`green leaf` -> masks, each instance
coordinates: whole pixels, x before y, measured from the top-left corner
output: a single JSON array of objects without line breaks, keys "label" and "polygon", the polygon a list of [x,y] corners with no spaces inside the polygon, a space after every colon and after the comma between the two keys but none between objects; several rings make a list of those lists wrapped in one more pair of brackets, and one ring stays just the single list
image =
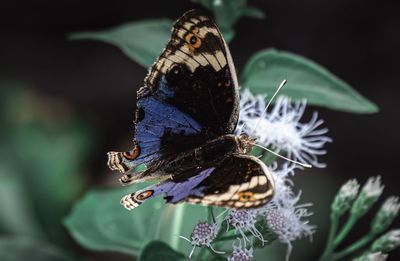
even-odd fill
[{"label": "green leaf", "polygon": [[260,19],[264,18],[264,14],[261,10],[247,5],[248,0],[223,1],[209,0],[192,0],[192,1],[200,4],[211,11],[212,11],[216,22],[222,33],[225,39],[228,43],[232,40],[235,34],[234,26],[241,17],[246,16],[254,18]]},{"label": "green leaf", "polygon": [[144,20],[125,24],[108,30],[93,32],[80,32],[71,34],[69,38],[73,40],[96,40],[115,45],[119,48],[129,57],[146,68],[152,65],[155,60],[160,54],[170,37],[172,24],[172,21],[168,19],[153,19],[151,20]]},{"label": "green leaf", "polygon": [[206,207],[179,204],[176,206],[169,204],[165,204],[162,198],[158,197],[147,202],[132,211],[128,211],[121,206],[119,202],[124,195],[131,193],[140,189],[147,185],[142,183],[142,184],[115,189],[102,190],[89,192],[84,198],[75,205],[70,215],[65,219],[65,223],[70,233],[78,243],[87,248],[100,251],[118,251],[137,256],[145,245],[154,240],[160,240],[172,245],[176,249],[185,253],[189,251],[190,244],[178,237],[179,235],[188,236],[199,219],[206,220]]},{"label": "green leaf", "polygon": [[206,220],[207,214],[207,208],[202,206],[198,206],[183,204],[174,205],[164,203],[163,197],[158,197],[150,200],[132,211],[128,211],[120,205],[120,199],[125,195],[141,189],[150,184],[142,183],[131,186],[114,189],[97,190],[87,193],[73,208],[70,215],[63,221],[72,237],[81,245],[89,249],[100,251],[117,251],[132,255],[138,256],[141,250],[146,245],[150,242],[156,240],[163,241],[175,249],[187,254],[191,250],[191,245],[178,237],[180,235],[189,237],[192,232],[194,226],[200,220]]},{"label": "green leaf", "polygon": [[325,107],[332,109],[346,111],[356,113],[373,113],[378,111],[377,106],[373,103],[365,98],[343,81],[319,65],[312,61],[303,57],[287,52],[279,51],[272,49],[268,49],[257,53],[252,57],[246,65],[241,76],[241,85],[248,88],[255,93],[273,93],[285,78],[288,82],[285,87],[281,90],[281,94],[285,94],[294,99],[302,99],[306,98],[309,104]]},{"label": "green leaf", "polygon": [[166,260],[175,261],[181,260],[179,261],[187,260],[184,254],[176,251],[169,246],[163,242],[159,241],[153,241],[146,245],[142,251],[139,257],[138,261],[162,261]]},{"label": "green leaf", "polygon": [[0,260],[5,261],[24,261],[28,260],[33,261],[72,261],[73,259],[55,247],[46,243],[39,242],[35,240],[28,238],[2,237],[0,239]]}]

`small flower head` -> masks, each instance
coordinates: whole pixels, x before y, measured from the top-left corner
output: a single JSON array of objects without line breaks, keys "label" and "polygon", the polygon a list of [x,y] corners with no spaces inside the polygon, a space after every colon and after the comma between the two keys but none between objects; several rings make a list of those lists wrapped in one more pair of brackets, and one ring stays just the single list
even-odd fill
[{"label": "small flower head", "polygon": [[246,237],[245,232],[250,232],[256,237],[262,241],[263,241],[263,239],[262,235],[257,229],[255,226],[257,219],[257,211],[255,210],[240,210],[230,209],[226,218],[228,224],[233,226],[237,232],[239,232],[242,236],[245,241],[251,241]]},{"label": "small flower head", "polygon": [[375,240],[373,244],[372,243],[371,251],[376,252],[388,253],[389,252],[399,247],[400,245],[400,229],[394,229],[396,230],[391,230],[382,236]]},{"label": "small flower head", "polygon": [[381,179],[380,176],[376,176],[378,177],[372,177],[368,179],[366,183],[363,187],[359,195],[355,201],[353,205],[351,210],[352,214],[359,218],[360,217],[366,214],[368,211],[377,200],[382,193],[384,187],[381,183]]},{"label": "small flower head", "polygon": [[236,132],[238,134],[245,132],[257,139],[258,143],[266,147],[272,147],[273,149],[286,151],[288,157],[294,160],[310,164],[316,167],[323,167],[326,165],[319,162],[317,156],[326,154],[326,151],[322,149],[326,142],[330,142],[331,139],[324,135],[329,131],[325,128],[318,128],[323,124],[322,120],[318,119],[318,115],[315,112],[310,122],[306,123],[299,123],[302,117],[306,106],[306,101],[291,102],[289,98],[281,96],[277,99],[272,111],[262,116],[265,107],[264,96],[260,95],[256,96],[252,95],[248,89],[241,93],[241,109],[239,117],[239,123]]},{"label": "small flower head", "polygon": [[194,229],[191,235],[191,241],[192,245],[197,246],[201,246],[205,245],[207,246],[214,240],[217,235],[218,231],[217,224],[210,224],[206,222],[199,222],[194,228]]},{"label": "small flower head", "polygon": [[292,199],[292,202],[286,202],[289,204],[281,205],[275,205],[273,203],[266,207],[265,212],[265,216],[268,226],[278,237],[281,242],[288,245],[288,249],[287,253],[286,260],[288,260],[292,249],[292,241],[299,239],[305,236],[310,236],[314,233],[315,227],[308,224],[308,221],[302,219],[311,215],[306,208],[306,207],[310,205],[295,205],[299,199],[299,195],[298,197]]},{"label": "small flower head", "polygon": [[331,207],[332,209],[332,213],[335,215],[339,216],[343,215],[346,211],[350,209],[350,208],[357,196],[359,189],[360,186],[357,180],[353,179],[348,181],[341,187],[334,200]]},{"label": "small flower head", "polygon": [[399,212],[400,208],[399,198],[394,196],[392,196],[387,199],[382,206],[376,215],[372,223],[372,232],[376,234],[383,232],[391,225],[393,221],[397,216]]},{"label": "small flower head", "polygon": [[277,234],[279,238],[282,242],[287,243],[291,242],[304,236],[311,236],[314,231],[314,226],[309,225],[307,221],[302,220],[303,217],[307,217],[311,215],[305,207],[300,205],[301,206],[295,206],[291,208],[287,207],[283,208],[273,208],[266,212],[266,218],[268,226],[271,230]]},{"label": "small flower head", "polygon": [[198,246],[206,246],[212,248],[210,249],[216,253],[219,253],[224,254],[224,252],[215,251],[211,244],[212,242],[216,237],[218,233],[219,228],[217,224],[211,224],[207,222],[199,222],[194,228],[192,233],[191,235],[191,239],[185,238],[187,237],[179,236],[179,237],[187,241],[192,244],[193,247],[189,255],[190,259],[197,245]]},{"label": "small flower head", "polygon": [[228,261],[249,261],[253,260],[253,250],[252,248],[248,249],[244,248],[243,249],[241,245],[237,246],[234,246],[234,248],[231,256],[229,258],[228,256]]},{"label": "small flower head", "polygon": [[368,253],[361,256],[353,260],[354,261],[385,261],[387,259],[388,255],[380,252],[374,252],[372,253]]}]

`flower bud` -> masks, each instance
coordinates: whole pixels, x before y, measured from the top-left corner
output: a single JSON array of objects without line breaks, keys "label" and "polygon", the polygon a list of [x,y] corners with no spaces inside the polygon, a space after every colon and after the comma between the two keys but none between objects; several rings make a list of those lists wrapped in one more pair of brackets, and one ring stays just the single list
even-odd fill
[{"label": "flower bud", "polygon": [[376,176],[378,177],[370,177],[367,181],[365,185],[363,187],[359,195],[355,201],[351,209],[351,214],[359,218],[366,214],[373,205],[378,199],[379,197],[382,193],[384,187],[381,183],[381,179],[380,176]]},{"label": "flower bud", "polygon": [[349,210],[352,204],[356,198],[359,190],[360,184],[354,179],[351,180],[347,181],[340,189],[335,198],[332,204],[331,208],[334,215],[339,216],[343,215],[347,210]]},{"label": "flower bud", "polygon": [[393,221],[397,216],[399,212],[400,208],[399,199],[400,198],[392,196],[387,199],[382,206],[374,218],[372,224],[372,229],[371,229],[374,234],[378,234],[383,232],[387,229],[389,228]]},{"label": "flower bud", "polygon": [[368,253],[361,256],[353,260],[354,261],[385,261],[387,259],[388,255],[380,252],[374,252],[372,253]]},{"label": "flower bud", "polygon": [[387,253],[395,249],[400,246],[400,229],[395,229],[397,230],[391,230],[382,236],[375,240],[373,244],[372,243],[371,251],[376,252],[380,252]]}]

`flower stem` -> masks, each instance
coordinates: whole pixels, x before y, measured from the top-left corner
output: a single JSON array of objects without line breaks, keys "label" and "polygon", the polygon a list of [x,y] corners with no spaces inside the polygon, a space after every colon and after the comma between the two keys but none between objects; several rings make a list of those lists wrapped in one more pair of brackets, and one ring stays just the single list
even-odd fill
[{"label": "flower stem", "polygon": [[331,259],[333,261],[340,260],[344,257],[360,249],[369,243],[375,238],[375,234],[371,233],[370,233],[365,236],[348,247],[341,251],[333,255]]},{"label": "flower stem", "polygon": [[[215,242],[226,241],[238,238],[238,235],[236,234],[232,234],[234,235],[229,235],[221,237],[215,239]],[[254,235],[250,232],[245,232],[244,235],[249,236],[251,236]]]},{"label": "flower stem", "polygon": [[321,261],[324,260],[328,260],[328,257],[331,256],[334,249],[334,244],[335,234],[336,236],[339,221],[339,217],[336,215],[331,214],[331,222],[330,229],[326,245],[325,249],[322,255],[319,260]]},{"label": "flower stem", "polygon": [[336,248],[343,240],[348,234],[358,220],[358,216],[352,215],[351,215],[338,235],[335,239],[333,243],[333,247]]},{"label": "flower stem", "polygon": [[185,204],[181,204],[177,206],[175,210],[174,218],[172,226],[172,233],[171,244],[172,248],[177,249],[178,249],[179,245],[179,239],[178,234],[179,236],[184,222],[183,221],[185,210]]}]

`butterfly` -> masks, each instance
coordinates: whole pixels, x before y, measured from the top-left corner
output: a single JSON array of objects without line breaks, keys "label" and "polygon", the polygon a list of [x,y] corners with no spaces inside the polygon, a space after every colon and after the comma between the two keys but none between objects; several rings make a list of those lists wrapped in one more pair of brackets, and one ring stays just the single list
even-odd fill
[{"label": "butterfly", "polygon": [[[173,24],[171,37],[165,48],[150,70],[137,94],[137,108],[134,122],[135,126],[134,145],[132,149],[126,152],[108,152],[108,168],[125,173],[119,180],[124,185],[145,181],[158,181],[158,183],[123,197],[120,203],[126,208],[131,210],[157,195],[162,195],[168,203],[186,202],[196,204],[219,206],[238,209],[259,207],[270,201],[274,193],[274,181],[266,165],[260,160],[250,154],[255,141],[246,134],[234,135],[239,113],[239,88],[234,65],[227,45],[218,27],[209,16],[198,10],[190,10]],[[145,163],[147,170],[137,173],[133,173],[134,168]]]}]

